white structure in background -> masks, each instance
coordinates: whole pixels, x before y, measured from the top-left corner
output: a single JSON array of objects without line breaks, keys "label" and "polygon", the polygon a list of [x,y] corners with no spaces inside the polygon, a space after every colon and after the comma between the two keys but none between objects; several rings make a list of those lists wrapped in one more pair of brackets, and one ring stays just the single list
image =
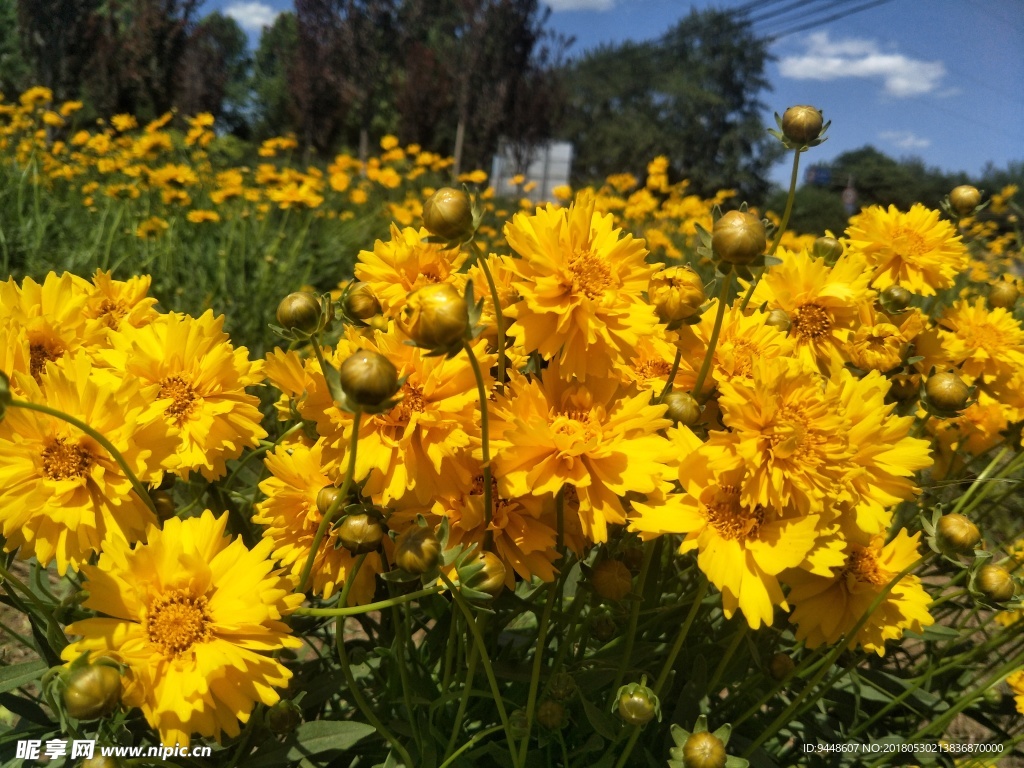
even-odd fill
[{"label": "white structure in background", "polygon": [[530,160],[524,173],[525,178],[524,187],[535,181],[535,185],[528,192],[510,183],[517,171],[516,165],[511,149],[505,142],[501,142],[498,154],[494,156],[489,182],[495,188],[495,193],[501,196],[526,197],[536,203],[548,202],[557,200],[552,191],[556,187],[569,184],[573,147],[569,142],[554,141],[534,147],[531,153]]}]

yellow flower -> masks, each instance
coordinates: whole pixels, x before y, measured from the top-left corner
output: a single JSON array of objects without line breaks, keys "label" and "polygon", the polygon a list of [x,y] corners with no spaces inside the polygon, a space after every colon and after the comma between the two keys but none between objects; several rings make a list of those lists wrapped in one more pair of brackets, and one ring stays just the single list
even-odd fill
[{"label": "yellow flower", "polygon": [[642,242],[614,228],[613,216],[597,214],[593,197],[582,196],[566,210],[548,206],[532,215],[519,213],[504,227],[508,244],[522,257],[509,265],[519,278],[514,284],[522,299],[508,310],[516,320],[509,331],[526,352],[536,350],[545,360],[558,359],[562,376],[586,380],[587,376],[606,376],[609,367],[626,362],[640,338],[653,333],[658,323],[654,308],[642,298],[654,269],[644,261],[647,252]]},{"label": "yellow flower", "polygon": [[112,117],[110,121],[112,126],[119,132],[126,132],[138,127],[138,123],[135,117],[129,114],[117,114]]},{"label": "yellow flower", "polygon": [[943,348],[953,365],[960,367],[967,379],[989,383],[999,379],[1008,378],[1024,368],[1024,330],[1011,312],[1001,308],[988,308],[980,297],[972,304],[964,300],[958,301],[944,313],[939,322],[938,336]]},{"label": "yellow flower", "polygon": [[158,313],[153,307],[156,303],[156,298],[146,297],[152,280],[148,275],[131,277],[126,281],[113,280],[111,272],[104,272],[98,269],[93,278],[93,286],[82,314],[91,321],[92,326],[107,333],[118,330],[122,323],[135,327],[146,325],[157,317]]},{"label": "yellow flower", "polygon": [[836,361],[842,362],[842,354],[845,344],[857,322],[861,305],[872,302],[874,294],[866,287],[870,277],[863,257],[845,253],[831,268],[823,260],[814,258],[807,252],[791,253],[779,250],[782,263],[768,268],[752,295],[751,304],[755,307],[767,301],[769,308],[779,308],[787,313],[791,322],[790,335],[796,344],[801,360],[817,363],[824,372]]},{"label": "yellow flower", "polygon": [[[317,505],[318,494],[326,486],[338,485],[337,462],[325,462],[323,455],[323,441],[310,447],[297,443],[280,446],[264,460],[271,476],[260,483],[259,488],[268,498],[257,505],[253,521],[266,527],[262,537],[273,542],[273,555],[297,582],[306,563],[314,537],[323,516]],[[312,570],[312,591],[328,599],[343,586],[355,560],[354,556],[339,543],[335,528],[330,528],[321,543]],[[371,553],[358,572],[355,583],[349,593],[347,605],[362,605],[372,600],[375,586],[375,574],[382,570],[379,555]]]},{"label": "yellow flower", "polygon": [[168,223],[165,219],[154,216],[145,220],[139,224],[136,230],[136,236],[141,239],[155,239],[164,233],[169,227]]},{"label": "yellow flower", "polygon": [[873,325],[864,325],[857,329],[847,347],[847,353],[851,363],[863,370],[889,371],[901,365],[907,342],[896,326],[883,322]]},{"label": "yellow flower", "polygon": [[37,86],[29,89],[22,93],[19,98],[20,104],[26,109],[31,109],[40,104],[49,103],[53,99],[52,91],[48,88],[41,86]]},{"label": "yellow flower", "polygon": [[356,279],[369,285],[381,305],[383,312],[390,317],[398,317],[411,292],[425,285],[436,283],[451,282],[461,291],[465,278],[457,273],[465,259],[465,254],[459,249],[446,249],[439,244],[424,242],[430,233],[424,228],[417,229],[409,227],[400,230],[392,223],[390,241],[376,241],[372,251],[361,250],[354,271]]},{"label": "yellow flower", "polygon": [[[834,644],[862,618],[882,591],[898,574],[916,561],[919,535],[909,536],[905,530],[901,530],[891,542],[883,546],[883,538],[877,535],[865,547],[851,542],[847,548],[845,565],[832,577],[828,578],[797,570],[787,572],[782,578],[792,586],[788,598],[795,605],[790,620],[797,625],[796,637],[812,648],[825,644]],[[918,633],[934,622],[927,609],[931,599],[917,576],[907,575],[898,582],[870,616],[856,635],[850,638],[847,645],[851,649],[860,646],[883,657],[886,641],[900,638],[906,629]]]},{"label": "yellow flower", "polygon": [[675,475],[672,443],[658,432],[671,424],[664,416],[666,406],[650,404],[650,393],[622,397],[616,381],[594,380],[587,385],[562,381],[556,363],[546,371],[543,383],[517,376],[498,401],[492,423],[492,440],[497,450],[492,463],[503,495],[507,498],[529,495],[554,495],[566,484],[574,487],[579,499],[579,516],[585,535],[596,544],[607,540],[607,524],[626,522],[621,497],[630,492],[645,494],[660,489],[669,475]]},{"label": "yellow flower", "polygon": [[215,223],[220,221],[221,217],[216,211],[196,209],[188,212],[187,217],[188,221],[195,223],[213,222]]},{"label": "yellow flower", "polygon": [[1014,696],[1017,711],[1024,716],[1024,668],[1009,675],[1006,679],[1006,683]]},{"label": "yellow flower", "polygon": [[890,205],[887,211],[878,206],[872,206],[851,218],[847,231],[846,250],[861,254],[866,257],[871,266],[871,286],[881,291],[891,285],[900,285],[914,293],[929,296],[940,290],[951,287],[956,276],[968,268],[968,253],[951,222],[940,220],[938,212],[917,203],[905,214]]},{"label": "yellow flower", "polygon": [[127,667],[122,701],[129,706],[139,707],[164,744],[188,744],[192,734],[216,738],[237,736],[257,703],[270,707],[281,698],[274,688],[284,688],[292,675],[271,653],[301,646],[282,619],[302,603],[303,595],[292,593],[293,584],[274,570],[269,539],[248,550],[241,540],[226,537],[227,512],[217,518],[207,509],[200,518],[167,520],[162,530],[150,527],[147,544],[132,548],[120,541],[105,549],[96,566],[85,566],[86,607],[109,616],[80,620],[66,627],[69,634],[83,636],[65,648],[61,657],[68,662],[87,652],[94,658],[108,655]]},{"label": "yellow flower", "polygon": [[215,318],[209,309],[198,319],[175,313],[164,315],[142,328],[127,327],[111,338],[115,349],[101,354],[111,369],[135,378],[141,383],[143,396],[160,407],[167,423],[178,430],[177,454],[181,463],[176,472],[182,477],[197,469],[210,481],[226,473],[226,460],[237,458],[247,446],[254,445],[267,434],[260,425],[262,420],[258,398],[245,392],[245,388],[262,381],[261,363],[249,361],[246,347],[234,349],[223,330],[224,316]]},{"label": "yellow flower", "polygon": [[[154,515],[132,489],[131,482],[113,457],[98,442],[64,420],[34,411],[9,407],[0,425],[0,521],[7,551],[18,549],[22,560],[34,556],[44,566],[56,559],[58,573],[74,570],[112,540],[133,543],[144,536],[147,526],[156,522]],[[27,400],[57,409],[90,425],[114,445],[141,481],[159,480],[162,470],[174,468],[174,434],[140,393],[138,382],[129,376],[122,380],[96,377],[92,362],[83,352],[61,363],[48,362],[37,381],[24,373],[15,374],[14,383]]]}]

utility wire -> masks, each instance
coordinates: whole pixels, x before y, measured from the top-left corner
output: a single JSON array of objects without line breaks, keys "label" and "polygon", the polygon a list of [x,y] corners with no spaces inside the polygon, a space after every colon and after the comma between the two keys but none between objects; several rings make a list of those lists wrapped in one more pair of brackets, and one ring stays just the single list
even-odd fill
[{"label": "utility wire", "polygon": [[813,20],[767,36],[768,41],[774,41],[794,33],[804,31],[836,21],[868,9],[891,2],[893,0],[874,0],[839,13],[819,19]]}]

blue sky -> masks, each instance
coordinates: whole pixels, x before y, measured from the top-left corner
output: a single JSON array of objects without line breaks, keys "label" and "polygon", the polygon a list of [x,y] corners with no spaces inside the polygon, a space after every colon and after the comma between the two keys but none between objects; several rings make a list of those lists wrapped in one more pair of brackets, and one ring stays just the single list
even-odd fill
[{"label": "blue sky", "polygon": [[[851,13],[871,0],[763,0],[757,3],[741,0],[683,3],[676,0],[551,0],[550,28],[577,39],[569,54],[578,55],[603,43],[657,38],[689,13],[690,8],[751,6],[755,32],[778,35],[808,23],[809,29],[778,37],[769,48],[775,59],[767,70],[773,89],[760,97],[767,106],[766,123],[774,124],[771,113],[799,103],[817,106],[832,123],[828,141],[801,159],[805,166],[869,144],[894,157],[914,156],[944,170],[978,173],[989,160],[999,168],[1024,157],[1024,1],[1012,0],[879,0],[871,7]],[[254,35],[280,11],[293,7],[287,0],[206,0],[203,10],[223,10]],[[788,161],[776,168],[772,178],[781,183],[788,181]],[[844,17],[827,23],[824,18],[838,14]]]}]

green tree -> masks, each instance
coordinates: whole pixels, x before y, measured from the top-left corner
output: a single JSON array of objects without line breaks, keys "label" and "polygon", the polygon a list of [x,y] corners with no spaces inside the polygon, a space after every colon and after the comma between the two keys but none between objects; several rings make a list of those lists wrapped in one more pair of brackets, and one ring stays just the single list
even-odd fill
[{"label": "green tree", "polygon": [[253,102],[253,134],[260,139],[295,131],[294,106],[292,95],[289,89],[290,71],[294,65],[298,44],[297,21],[294,13],[287,12],[278,15],[273,24],[263,29],[253,60],[252,94]]},{"label": "green tree", "polygon": [[83,78],[90,68],[101,35],[96,14],[101,6],[101,0],[17,0],[17,26],[20,32],[22,49],[27,60],[31,65],[34,83],[51,88],[57,101],[77,98],[81,92]]},{"label": "green tree", "polygon": [[15,0],[0,0],[0,92],[9,100],[32,85],[34,77],[30,67],[22,53],[19,36],[17,5]]},{"label": "green tree", "polygon": [[184,114],[191,115],[208,111],[217,118],[219,123],[233,133],[243,135],[248,133],[247,109],[251,60],[246,34],[235,20],[215,11],[201,20],[191,32],[178,72],[177,106]]},{"label": "green tree", "polygon": [[575,62],[567,74],[567,88],[572,95],[563,131],[575,144],[577,180],[594,180],[624,170],[642,176],[648,161],[657,154],[668,155],[675,176],[689,179],[696,191],[708,195],[721,188],[736,188],[746,200],[761,201],[768,190],[767,172],[779,155],[778,145],[766,133],[760,116],[765,108],[757,96],[770,87],[763,71],[769,58],[766,42],[757,38],[749,25],[732,14],[717,10],[693,11],[659,40],[604,47]]}]

